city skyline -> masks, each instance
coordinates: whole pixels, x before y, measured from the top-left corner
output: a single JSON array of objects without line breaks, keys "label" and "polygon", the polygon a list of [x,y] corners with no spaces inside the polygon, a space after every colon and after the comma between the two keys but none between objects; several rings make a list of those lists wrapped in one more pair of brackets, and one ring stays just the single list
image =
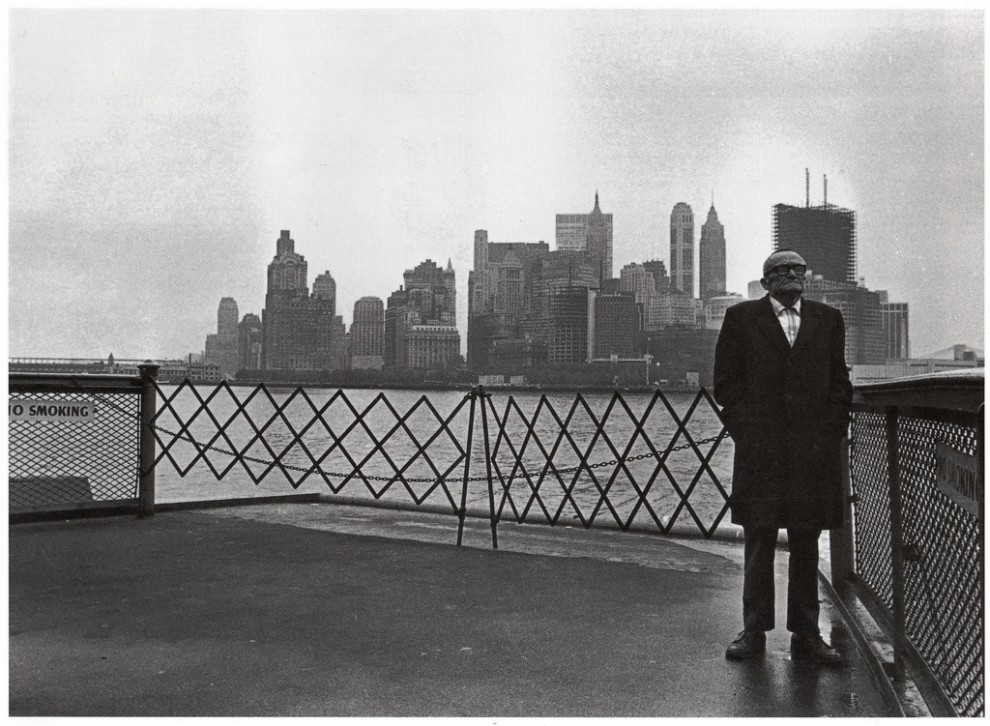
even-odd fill
[{"label": "city skyline", "polygon": [[[870,288],[911,305],[911,354],[920,355],[961,342],[983,348],[983,20],[978,12],[894,11],[559,11],[555,12],[473,11],[13,11],[11,21],[9,355],[161,357],[200,350],[222,297],[234,297],[243,313],[261,313],[265,270],[278,230],[290,228],[314,270],[328,270],[337,282],[337,307],[350,328],[353,303],[365,296],[386,299],[405,270],[430,257],[457,270],[457,296],[466,301],[474,230],[487,229],[492,239],[554,243],[556,213],[591,212],[596,188],[613,219],[613,276],[630,261],[669,260],[669,214],[678,201],[692,206],[697,230],[712,197],[726,236],[726,288],[743,294],[771,247],[772,206],[804,204],[804,169],[811,169],[811,204],[822,202],[821,175],[829,175],[828,201],[857,212],[858,273]],[[460,305],[456,327],[466,338],[466,305]]]}]

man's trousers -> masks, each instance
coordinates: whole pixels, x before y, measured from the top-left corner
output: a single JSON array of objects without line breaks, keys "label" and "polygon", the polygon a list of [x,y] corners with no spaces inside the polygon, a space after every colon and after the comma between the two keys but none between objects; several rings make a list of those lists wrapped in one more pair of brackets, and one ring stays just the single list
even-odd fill
[{"label": "man's trousers", "polygon": [[[818,542],[822,530],[802,528],[787,528],[789,547],[787,607],[787,630],[802,635],[819,635],[818,561],[819,555]],[[774,559],[778,532],[776,528],[745,527],[743,607],[744,626],[746,630],[760,632],[772,630],[775,626]]]}]

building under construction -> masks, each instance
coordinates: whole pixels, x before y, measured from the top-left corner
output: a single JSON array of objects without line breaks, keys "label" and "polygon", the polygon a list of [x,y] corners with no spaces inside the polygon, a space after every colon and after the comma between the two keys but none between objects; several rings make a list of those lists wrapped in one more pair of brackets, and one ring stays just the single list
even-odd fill
[{"label": "building under construction", "polygon": [[857,284],[856,234],[855,211],[827,203],[827,178],[824,179],[824,200],[821,206],[811,206],[806,171],[806,206],[802,208],[783,204],[774,205],[773,228],[774,249],[791,249],[802,256],[813,273],[833,282]]}]

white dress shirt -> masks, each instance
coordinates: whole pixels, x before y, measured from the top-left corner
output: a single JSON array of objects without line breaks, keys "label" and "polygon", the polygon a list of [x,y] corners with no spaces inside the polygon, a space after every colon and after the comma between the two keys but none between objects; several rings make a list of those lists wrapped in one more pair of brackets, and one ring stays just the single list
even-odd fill
[{"label": "white dress shirt", "polygon": [[798,334],[800,328],[801,304],[800,296],[792,308],[788,308],[771,296],[770,300],[779,321],[791,347],[793,346]]}]

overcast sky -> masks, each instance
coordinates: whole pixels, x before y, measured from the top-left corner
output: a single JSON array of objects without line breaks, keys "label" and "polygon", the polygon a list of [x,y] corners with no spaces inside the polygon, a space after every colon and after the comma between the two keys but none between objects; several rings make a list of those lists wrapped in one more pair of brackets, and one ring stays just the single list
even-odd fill
[{"label": "overcast sky", "polygon": [[857,211],[859,276],[910,306],[912,355],[920,356],[960,342],[984,348],[984,27],[980,11],[377,11],[15,10],[10,14],[9,347],[10,356],[173,358],[202,350],[222,297],[235,297],[241,314],[262,312],[268,266],[281,228],[289,230],[309,264],[309,280],[328,269],[337,282],[337,309],[349,326],[355,300],[370,294],[384,299],[402,283],[402,272],[430,258],[457,272],[459,329],[466,339],[467,282],[474,229],[487,229],[491,241],[554,241],[555,213],[591,212],[596,190],[614,225],[614,276],[626,263],[669,257],[669,214],[678,201],[692,205],[698,236],[712,199],[726,231],[728,288],[744,294],[771,248],[772,205],[805,203],[805,167],[811,168],[811,204],[822,202],[822,175],[828,175],[828,201]]}]

